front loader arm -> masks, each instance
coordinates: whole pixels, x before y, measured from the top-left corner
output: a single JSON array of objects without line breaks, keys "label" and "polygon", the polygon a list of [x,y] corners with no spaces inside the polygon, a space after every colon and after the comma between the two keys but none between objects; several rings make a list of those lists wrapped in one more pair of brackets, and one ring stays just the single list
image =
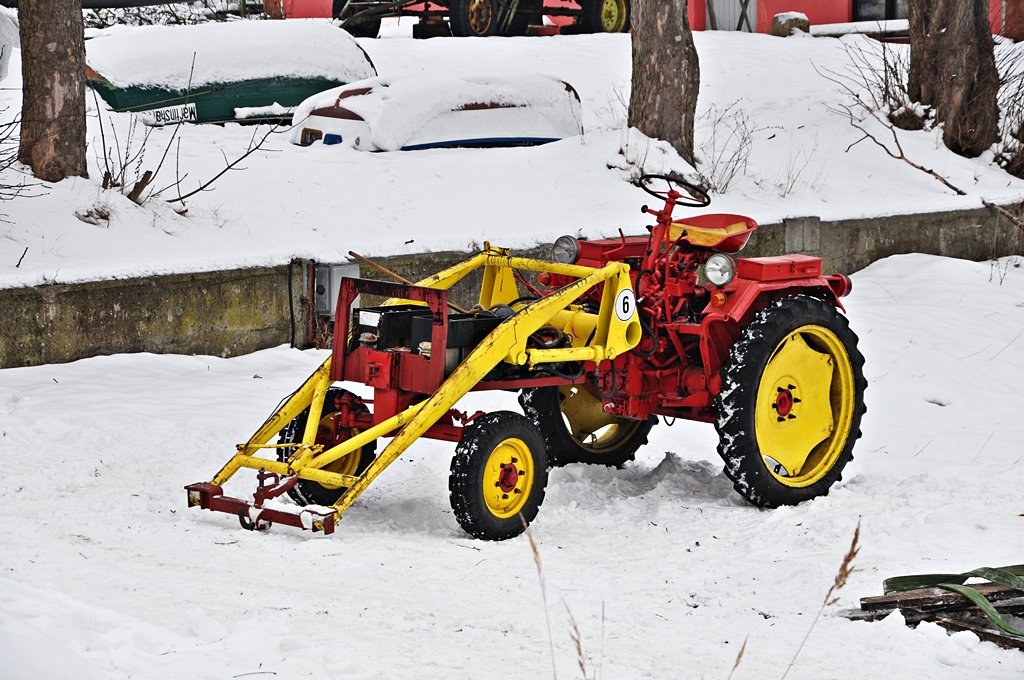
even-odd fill
[{"label": "front loader arm", "polygon": [[[641,336],[627,264],[612,262],[599,269],[511,257],[503,249],[489,249],[417,285],[404,287],[401,292],[446,310],[444,305],[431,297],[428,288],[443,290],[473,270],[484,266],[487,275],[481,297],[493,300],[508,298],[512,270],[548,271],[577,278],[555,292],[528,303],[486,335],[427,398],[327,449],[315,443],[327,391],[346,360],[347,341],[335,342],[334,353],[265,421],[210,482],[188,485],[189,505],[238,515],[246,528],[263,528],[273,522],[331,533],[341,514],[355,502],[368,486],[417,439],[425,434],[501,362],[523,366],[571,360],[601,362],[634,348]],[[584,346],[553,349],[526,348],[528,339],[541,328],[551,324],[591,288],[604,284],[604,290],[592,340]],[[297,514],[262,504],[292,488],[299,478],[345,490],[333,507],[308,507]],[[380,455],[358,476],[344,475],[324,469],[332,463],[357,451],[370,442],[398,431]],[[287,444],[296,449],[284,462],[257,456],[265,449],[280,447],[267,442],[308,407],[310,411],[300,444]],[[253,503],[223,496],[223,485],[242,468],[259,470],[260,484]],[[336,327],[336,333],[345,333],[347,329]]]}]

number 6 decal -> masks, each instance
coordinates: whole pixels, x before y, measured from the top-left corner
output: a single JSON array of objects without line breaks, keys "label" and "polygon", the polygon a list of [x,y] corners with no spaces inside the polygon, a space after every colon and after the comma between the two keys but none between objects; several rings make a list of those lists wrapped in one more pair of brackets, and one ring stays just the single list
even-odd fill
[{"label": "number 6 decal", "polygon": [[632,319],[635,313],[636,306],[635,297],[633,290],[629,288],[625,288],[618,293],[616,297],[614,306],[616,316],[620,322],[626,322]]}]

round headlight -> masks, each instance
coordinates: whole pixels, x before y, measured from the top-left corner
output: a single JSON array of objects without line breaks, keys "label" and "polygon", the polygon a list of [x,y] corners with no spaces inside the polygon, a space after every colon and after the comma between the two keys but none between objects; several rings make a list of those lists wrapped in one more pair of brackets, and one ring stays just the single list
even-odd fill
[{"label": "round headlight", "polygon": [[734,277],[736,272],[735,263],[729,256],[722,254],[715,254],[708,259],[705,265],[704,270],[705,276],[709,282],[717,286],[723,286],[729,283]]},{"label": "round headlight", "polygon": [[566,235],[560,237],[554,242],[552,250],[552,259],[557,262],[567,264],[572,264],[576,262],[579,256],[579,245],[577,239],[571,236]]}]

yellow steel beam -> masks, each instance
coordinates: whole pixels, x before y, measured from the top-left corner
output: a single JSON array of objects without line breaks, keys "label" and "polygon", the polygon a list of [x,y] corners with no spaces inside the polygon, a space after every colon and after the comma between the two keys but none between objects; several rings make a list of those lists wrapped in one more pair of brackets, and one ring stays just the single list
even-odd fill
[{"label": "yellow steel beam", "polygon": [[330,384],[329,380],[320,379],[313,384],[314,390],[311,402],[309,407],[309,411],[302,438],[303,444],[312,444],[315,440],[319,427],[322,415],[326,392]]},{"label": "yellow steel beam", "polygon": [[546,349],[526,349],[526,364],[530,366],[543,363],[553,363],[575,361],[587,361],[600,362],[605,358],[602,346],[588,346],[586,347],[577,347]]},{"label": "yellow steel beam", "polygon": [[[599,269],[509,256],[507,251],[487,246],[484,252],[421,281],[416,284],[446,290],[478,267],[486,268],[480,300],[486,306],[510,302],[518,296],[513,269],[561,274],[578,279],[553,293],[523,306],[516,315],[505,320],[473,350],[429,398],[323,452],[314,442],[330,382],[330,357],[258,429],[211,481],[220,486],[241,468],[263,469],[283,475],[296,474],[302,479],[348,489],[333,507],[339,517],[380,474],[499,363],[505,361],[517,364],[611,359],[638,344],[641,334],[635,311],[628,265],[613,262]],[[287,462],[266,460],[255,455],[269,440],[308,407],[310,412],[300,445]],[[396,436],[360,477],[337,474],[321,468],[396,430]],[[540,328],[553,323],[572,335],[573,347],[548,350],[526,350],[527,339]],[[596,315],[571,307],[588,289],[605,283],[600,309]]]},{"label": "yellow steel beam", "polygon": [[[554,315],[572,303],[591,287],[614,277],[620,286],[625,272],[625,283],[629,286],[628,265],[612,263],[600,269],[567,266],[585,276],[554,293],[529,304],[518,314],[504,321],[476,346],[434,393],[419,405],[418,411],[402,428],[355,484],[348,489],[334,506],[339,517],[384,470],[499,363],[509,357],[527,359],[525,344],[529,336],[548,323]],[[500,258],[510,266],[519,267],[518,258]],[[612,309],[602,306],[602,314],[613,314]],[[539,261],[522,261],[531,264]]]},{"label": "yellow steel beam", "polygon": [[483,273],[478,302],[483,309],[490,309],[496,305],[503,304],[509,304],[521,296],[514,275],[514,270],[508,267],[491,264],[486,264],[483,268]]},{"label": "yellow steel beam", "polygon": [[322,408],[323,394],[330,382],[329,376],[331,360],[329,356],[307,379],[262,425],[214,477],[211,483],[221,486],[240,469],[245,461],[251,457],[275,435],[303,411],[313,403],[316,393],[320,393],[320,408]]},{"label": "yellow steel beam", "polygon": [[285,476],[295,475],[302,479],[310,480],[325,485],[347,487],[355,483],[359,479],[356,477],[322,470],[309,466],[297,469],[292,468],[288,463],[253,457],[249,457],[242,461],[240,466],[244,468],[263,470]]},{"label": "yellow steel beam", "polygon": [[314,468],[321,468],[361,448],[365,445],[381,437],[387,436],[391,432],[405,425],[420,411],[424,402],[409,407],[400,413],[372,427],[357,434],[351,438],[321,453],[308,462],[308,466]]},{"label": "yellow steel beam", "polygon": [[[484,264],[487,256],[487,251],[476,254],[470,258],[415,283],[417,286],[433,288],[441,290],[447,290],[467,276],[471,272]],[[386,307],[401,304],[426,305],[421,301],[416,301],[397,298],[390,298],[383,303]]]},{"label": "yellow steel beam", "polygon": [[539,272],[547,272],[581,278],[588,276],[596,271],[603,271],[609,267],[628,266],[617,263],[612,263],[600,269],[580,265],[560,263],[534,259],[508,256],[492,253],[487,253],[486,264]]},{"label": "yellow steel beam", "polygon": [[472,271],[484,263],[488,254],[485,250],[468,259],[444,270],[421,280],[416,283],[417,286],[427,287],[439,289],[447,289],[462,279]]}]

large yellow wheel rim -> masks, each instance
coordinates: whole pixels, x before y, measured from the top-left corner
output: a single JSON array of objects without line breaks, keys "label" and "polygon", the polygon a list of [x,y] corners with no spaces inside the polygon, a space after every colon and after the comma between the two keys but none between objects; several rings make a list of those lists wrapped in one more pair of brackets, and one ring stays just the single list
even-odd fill
[{"label": "large yellow wheel rim", "polygon": [[527,444],[519,438],[507,438],[498,444],[491,452],[485,465],[482,478],[482,493],[488,511],[497,518],[506,519],[517,515],[526,504],[533,486],[535,472],[533,456]]},{"label": "large yellow wheel rim", "polygon": [[468,21],[473,34],[477,36],[487,35],[494,20],[494,4],[493,0],[471,0],[468,6]]},{"label": "large yellow wheel rim", "polygon": [[[319,424],[315,443],[322,446],[325,450],[343,442],[359,433],[358,428],[347,428],[338,424],[342,413],[332,413],[323,417]],[[323,467],[324,470],[344,475],[355,476],[358,468],[361,456],[360,450],[356,450]],[[325,488],[330,489],[337,489],[342,487],[326,483],[316,482]]]},{"label": "large yellow wheel rim", "polygon": [[793,487],[806,487],[822,479],[839,459],[847,443],[855,408],[855,381],[853,368],[845,347],[833,331],[819,325],[807,325],[790,332],[776,347],[762,374],[755,405],[755,430],[758,445],[766,467],[780,483]]},{"label": "large yellow wheel rim", "polygon": [[625,0],[603,0],[600,12],[600,21],[602,30],[609,33],[617,33],[622,32],[625,26],[626,18],[626,7]]},{"label": "large yellow wheel rim", "polygon": [[582,448],[594,454],[613,453],[633,436],[637,430],[646,424],[642,421],[618,418],[605,412],[601,400],[585,389],[571,386],[560,388],[560,406],[569,434]]}]

